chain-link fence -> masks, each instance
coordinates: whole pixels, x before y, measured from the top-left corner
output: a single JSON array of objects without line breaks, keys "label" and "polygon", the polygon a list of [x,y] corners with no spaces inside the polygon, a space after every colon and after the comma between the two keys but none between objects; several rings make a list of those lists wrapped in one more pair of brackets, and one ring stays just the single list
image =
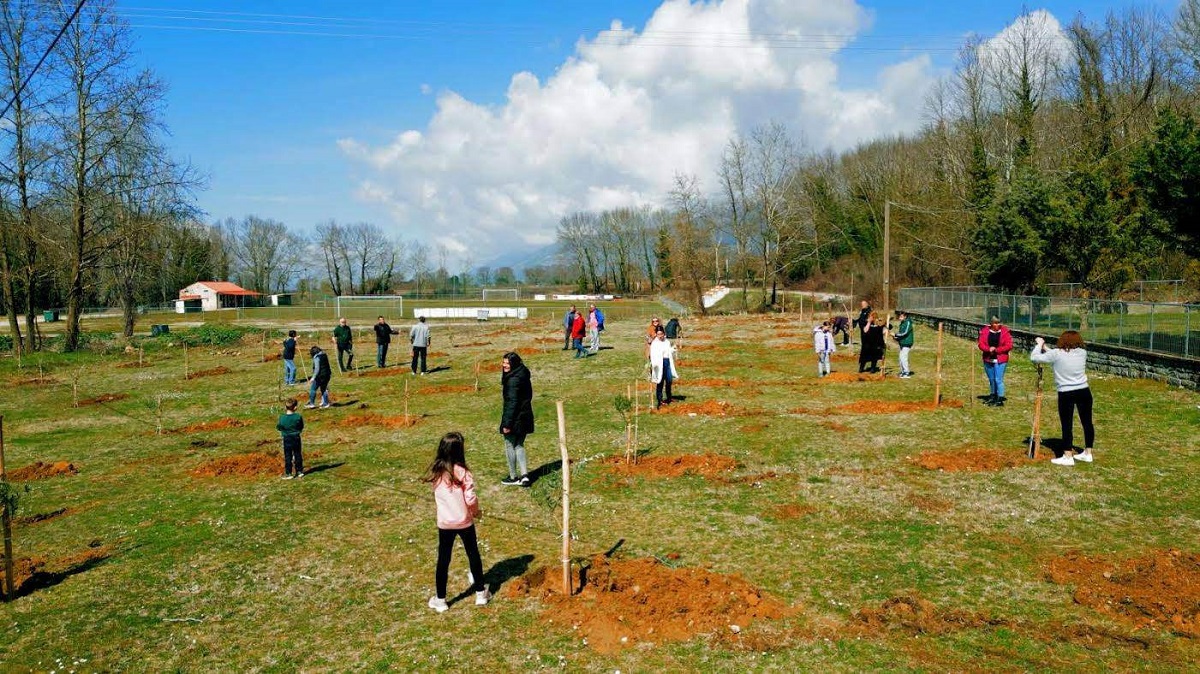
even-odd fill
[{"label": "chain-link fence", "polygon": [[1079,331],[1086,341],[1190,358],[1200,358],[1200,305],[1170,303],[1132,302],[1071,298],[1013,295],[982,291],[974,287],[945,287],[941,288],[904,288],[898,292],[898,306],[912,312],[938,317],[983,324],[995,315],[1011,327],[1050,337],[1069,329]]}]

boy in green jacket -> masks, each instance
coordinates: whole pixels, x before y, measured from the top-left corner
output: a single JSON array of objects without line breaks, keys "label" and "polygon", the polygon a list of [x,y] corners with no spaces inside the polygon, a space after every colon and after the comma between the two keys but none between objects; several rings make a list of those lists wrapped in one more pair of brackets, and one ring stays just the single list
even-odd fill
[{"label": "boy in green jacket", "polygon": [[893,337],[898,343],[899,348],[900,378],[910,378],[912,374],[909,365],[909,354],[914,343],[914,334],[912,321],[904,310],[897,310],[896,315],[900,322],[897,330],[893,333]]},{"label": "boy in green jacket", "polygon": [[297,401],[293,399],[288,399],[285,404],[285,413],[281,415],[277,424],[277,430],[281,432],[284,457],[284,471],[283,479],[303,478],[303,468],[301,434],[304,427],[303,417],[297,412]]}]

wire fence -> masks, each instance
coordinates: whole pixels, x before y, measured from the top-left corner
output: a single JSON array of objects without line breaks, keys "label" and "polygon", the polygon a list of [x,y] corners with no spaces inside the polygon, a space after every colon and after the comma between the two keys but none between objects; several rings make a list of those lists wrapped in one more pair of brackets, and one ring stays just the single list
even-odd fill
[{"label": "wire fence", "polygon": [[1200,305],[1192,304],[1117,301],[1073,298],[1013,295],[982,291],[973,287],[948,287],[944,288],[904,288],[898,292],[899,306],[907,310],[936,317],[984,324],[994,315],[1010,326],[1053,338],[1065,330],[1078,330],[1086,341],[1200,360]]}]

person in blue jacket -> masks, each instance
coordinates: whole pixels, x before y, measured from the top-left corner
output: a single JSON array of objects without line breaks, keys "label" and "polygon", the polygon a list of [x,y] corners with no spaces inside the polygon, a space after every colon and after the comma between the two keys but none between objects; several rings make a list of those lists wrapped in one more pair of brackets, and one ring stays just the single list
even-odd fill
[{"label": "person in blue jacket", "polygon": [[563,322],[564,330],[564,345],[563,350],[568,350],[572,348],[572,328],[577,312],[575,305],[571,305],[570,309],[564,316]]}]

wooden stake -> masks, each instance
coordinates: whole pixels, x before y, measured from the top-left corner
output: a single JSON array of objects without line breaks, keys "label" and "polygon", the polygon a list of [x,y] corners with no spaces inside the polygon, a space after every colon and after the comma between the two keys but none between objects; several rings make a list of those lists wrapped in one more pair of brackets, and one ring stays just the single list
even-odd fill
[{"label": "wooden stake", "polygon": [[138,351],[138,363],[139,369],[143,364],[143,347],[139,346]]},{"label": "wooden stake", "polygon": [[934,407],[940,406],[941,395],[942,375],[943,347],[943,323],[939,321],[938,328],[937,348],[935,372],[935,382]]},{"label": "wooden stake", "polygon": [[561,470],[562,482],[563,513],[562,528],[562,575],[564,596],[570,597],[572,593],[572,585],[570,577],[570,469],[569,456],[566,441],[565,419],[563,403],[560,399],[556,404],[559,438],[562,466]]},{"label": "wooden stake", "polygon": [[637,452],[639,444],[639,415],[640,401],[639,380],[635,379],[633,386],[634,392],[634,407],[633,440],[633,461],[637,464]]},{"label": "wooden stake", "polygon": [[480,367],[480,363],[477,359],[474,366],[474,388],[475,392],[479,392],[479,381]]},{"label": "wooden stake", "polygon": [[971,344],[971,354],[968,361],[970,372],[970,392],[969,390],[970,403],[973,407],[977,403],[976,392],[976,369],[974,361],[974,355],[976,350],[975,345]]},{"label": "wooden stake", "polygon": [[261,347],[261,358],[260,362],[266,362],[265,350],[267,339],[267,331],[264,330],[262,342]]},{"label": "wooden stake", "polygon": [[[632,452],[632,425],[630,417],[626,416],[626,450],[625,455],[626,463],[630,463]],[[627,383],[627,398],[632,404],[632,386]]]},{"label": "wooden stake", "polygon": [[408,379],[405,379],[404,404],[404,411],[405,425],[406,427],[410,425],[409,412],[409,383]]},{"label": "wooden stake", "polygon": [[186,381],[189,377],[189,363],[188,348],[186,343],[184,343],[184,378]]},{"label": "wooden stake", "polygon": [[[0,519],[3,529],[5,564],[5,601],[11,601],[14,597],[14,561],[13,557],[11,523],[12,515],[7,506],[4,506]],[[7,483],[4,448],[3,431],[3,416],[0,414],[0,482]]]},{"label": "wooden stake", "polygon": [[158,394],[156,398],[156,435],[162,435],[162,403],[163,399],[162,394]]},{"label": "wooden stake", "polygon": [[77,408],[79,407],[78,390],[78,382],[83,373],[84,370],[81,366],[77,371],[73,378],[72,385],[73,383],[73,407]]}]

